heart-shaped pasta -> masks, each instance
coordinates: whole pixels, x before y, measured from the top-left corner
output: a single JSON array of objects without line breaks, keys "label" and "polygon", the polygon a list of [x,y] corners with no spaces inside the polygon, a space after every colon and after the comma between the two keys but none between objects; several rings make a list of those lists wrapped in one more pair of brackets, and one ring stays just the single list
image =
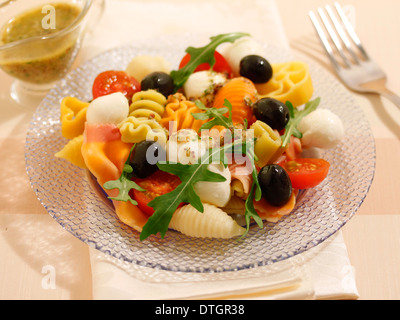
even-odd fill
[{"label": "heart-shaped pasta", "polygon": [[294,107],[296,107],[304,104],[310,100],[313,94],[314,90],[308,65],[304,62],[292,61],[293,62],[288,62],[276,64],[272,64],[273,76],[271,80],[263,84],[256,84],[257,90],[261,98],[268,97],[276,99],[284,103],[290,101]]},{"label": "heart-shaped pasta", "polygon": [[65,97],[61,102],[61,107],[60,111],[61,113],[61,128],[63,136],[68,139],[72,139],[78,136],[83,134],[85,126],[86,118],[86,114],[89,104],[88,102],[84,102],[74,97]]}]

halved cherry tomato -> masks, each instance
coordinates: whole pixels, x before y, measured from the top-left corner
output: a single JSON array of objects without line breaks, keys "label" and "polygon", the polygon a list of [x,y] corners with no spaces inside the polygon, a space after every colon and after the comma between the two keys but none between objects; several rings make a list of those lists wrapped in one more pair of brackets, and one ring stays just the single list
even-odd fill
[{"label": "halved cherry tomato", "polygon": [[279,163],[287,172],[290,178],[294,189],[305,189],[312,188],[318,185],[325,179],[328,174],[330,165],[327,161],[323,159],[309,158],[299,158],[294,160],[284,161],[283,163]]},{"label": "halved cherry tomato", "polygon": [[154,209],[147,205],[150,201],[157,197],[170,192],[174,190],[181,182],[177,176],[159,170],[145,179],[134,178],[134,181],[141,187],[146,190],[144,192],[133,189],[133,195],[134,199],[138,202],[138,206],[146,215],[150,216],[154,213]]},{"label": "halved cherry tomato", "polygon": [[134,93],[140,91],[140,83],[133,77],[129,76],[126,72],[122,71],[109,70],[101,73],[95,78],[92,89],[93,99],[102,96],[117,92],[123,93],[127,98],[130,101]]},{"label": "halved cherry tomato", "polygon": [[[216,72],[223,73],[230,79],[233,75],[232,71],[228,63],[224,57],[217,51],[214,52],[214,57],[216,61],[212,69]],[[196,68],[194,72],[205,71],[210,69],[210,65],[207,63],[202,63]],[[179,69],[183,68],[190,60],[190,55],[191,54],[187,53],[180,62]]]}]

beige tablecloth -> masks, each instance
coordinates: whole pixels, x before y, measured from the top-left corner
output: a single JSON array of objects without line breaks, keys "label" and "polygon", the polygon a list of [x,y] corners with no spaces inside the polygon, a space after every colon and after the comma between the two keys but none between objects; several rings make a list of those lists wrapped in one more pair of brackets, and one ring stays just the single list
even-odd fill
[{"label": "beige tablecloth", "polygon": [[[0,299],[81,299],[125,297],[134,299],[139,296],[129,294],[132,287],[143,289],[143,299],[157,287],[159,298],[167,297],[168,289],[182,289],[170,298],[215,296],[233,298],[330,298],[341,297],[367,299],[400,299],[400,235],[400,208],[397,204],[400,174],[397,168],[400,158],[400,112],[386,100],[372,95],[354,95],[371,124],[377,146],[377,170],[370,192],[357,213],[335,238],[289,262],[283,272],[259,269],[247,278],[252,278],[250,291],[244,290],[242,281],[220,281],[222,290],[216,291],[207,284],[214,279],[196,277],[190,279],[164,273],[151,273],[151,269],[133,267],[134,272],[119,262],[109,261],[109,257],[91,249],[60,227],[39,203],[30,187],[28,178],[25,173],[24,152],[25,136],[33,110],[26,110],[15,105],[8,94],[12,79],[0,71],[0,147],[2,152],[0,178]],[[104,50],[120,45],[145,40],[160,34],[178,34],[183,30],[202,34],[206,37],[219,33],[233,31],[248,31],[258,39],[291,48],[296,54],[305,55],[318,63],[329,72],[333,71],[307,18],[308,10],[324,5],[326,0],[302,0],[300,5],[291,0],[267,1],[198,1],[194,0],[178,1],[136,1],[108,0],[104,17],[97,24],[93,32],[87,36],[84,48],[76,62],[76,66]],[[344,5],[356,24],[357,30],[366,47],[388,74],[388,85],[392,90],[400,92],[400,77],[397,71],[400,44],[392,39],[400,38],[400,22],[397,16],[400,6],[398,1],[382,0],[377,11],[376,0],[348,0]],[[315,272],[322,270],[336,275],[332,278]],[[275,284],[287,289],[278,296]],[[198,292],[185,290],[194,283]],[[260,6],[267,6],[269,10],[254,10]],[[118,12],[125,5],[131,9]]]}]

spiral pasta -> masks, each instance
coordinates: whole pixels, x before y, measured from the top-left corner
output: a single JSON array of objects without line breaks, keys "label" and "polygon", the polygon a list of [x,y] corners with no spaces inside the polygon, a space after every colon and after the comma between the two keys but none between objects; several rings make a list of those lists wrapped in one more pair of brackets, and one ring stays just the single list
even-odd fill
[{"label": "spiral pasta", "polygon": [[234,78],[226,82],[226,83],[222,88],[218,90],[213,103],[213,108],[220,108],[224,107],[225,99],[229,101],[232,106],[232,120],[234,125],[240,125],[244,123],[246,118],[247,121],[251,121],[253,117],[252,104],[257,101],[257,91],[253,83],[249,80],[243,77]]},{"label": "spiral pasta", "polygon": [[186,235],[195,237],[206,238],[222,238],[226,239],[235,237],[244,234],[245,229],[237,224],[230,216],[221,209],[213,205],[203,203],[204,211],[202,214],[191,205],[186,205],[176,210],[170,222],[169,227]]},{"label": "spiral pasta", "polygon": [[276,64],[272,64],[273,76],[271,80],[264,84],[257,84],[256,87],[261,98],[266,97],[271,97],[285,103],[289,100],[295,108],[307,102],[311,99],[314,90],[308,65],[303,62],[292,61],[294,62],[289,62]]},{"label": "spiral pasta", "polygon": [[191,113],[199,113],[203,112],[191,101],[188,101],[182,94],[178,93],[177,94],[169,96],[166,105],[164,114],[160,122],[162,126],[170,131],[170,134],[178,131],[182,129],[192,129],[197,132],[198,132],[203,124],[207,122],[207,120],[198,120],[193,117]]},{"label": "spiral pasta", "polygon": [[68,139],[72,139],[80,135],[82,135],[85,127],[86,118],[86,114],[89,104],[78,99],[74,97],[65,97],[61,102],[61,106],[60,110],[61,116],[60,118],[61,122],[61,131],[63,136]]},{"label": "spiral pasta", "polygon": [[159,142],[161,145],[165,145],[167,141],[167,134],[165,130],[155,119],[137,118],[133,116],[129,116],[118,125],[121,133],[121,140],[126,143],[137,143],[146,140],[151,140]]},{"label": "spiral pasta", "polygon": [[256,122],[251,125],[250,129],[254,130],[254,136],[256,139],[254,146],[254,152],[257,157],[256,165],[262,168],[263,167],[274,160],[279,152],[282,141],[278,133],[271,129],[271,127],[261,121],[257,120]]},{"label": "spiral pasta", "polygon": [[164,107],[167,101],[165,97],[160,93],[154,90],[148,90],[144,91],[140,91],[134,94],[132,98],[132,102],[129,109],[129,115],[138,118],[154,119],[159,122],[164,112]]}]

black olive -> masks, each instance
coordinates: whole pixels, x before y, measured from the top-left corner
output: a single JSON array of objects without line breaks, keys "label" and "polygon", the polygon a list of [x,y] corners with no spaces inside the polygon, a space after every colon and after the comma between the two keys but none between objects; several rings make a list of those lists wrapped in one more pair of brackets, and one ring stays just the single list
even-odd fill
[{"label": "black olive", "polygon": [[264,199],[269,203],[274,206],[281,206],[287,203],[291,197],[292,191],[292,185],[289,177],[287,173],[281,166],[274,164],[265,166],[261,169],[258,175],[258,179],[262,192]]},{"label": "black olive", "polygon": [[142,141],[136,145],[134,150],[131,156],[129,164],[130,164],[133,170],[134,175],[139,178],[143,179],[149,176],[158,170],[157,162],[166,160],[166,152],[164,148],[158,143],[154,141]]},{"label": "black olive", "polygon": [[260,56],[256,55],[248,55],[241,59],[240,64],[240,75],[249,79],[254,83],[259,84],[268,82],[272,78],[273,72],[272,68],[269,62],[264,58]]},{"label": "black olive", "polygon": [[262,121],[267,124],[273,129],[280,131],[285,128],[290,118],[289,108],[283,103],[275,99],[271,98],[263,98],[255,103],[253,107],[253,112],[257,120]]},{"label": "black olive", "polygon": [[141,82],[141,90],[146,90],[153,89],[159,92],[165,96],[166,97],[173,93],[174,89],[174,82],[171,76],[168,74],[164,72],[153,72],[145,77]]}]

